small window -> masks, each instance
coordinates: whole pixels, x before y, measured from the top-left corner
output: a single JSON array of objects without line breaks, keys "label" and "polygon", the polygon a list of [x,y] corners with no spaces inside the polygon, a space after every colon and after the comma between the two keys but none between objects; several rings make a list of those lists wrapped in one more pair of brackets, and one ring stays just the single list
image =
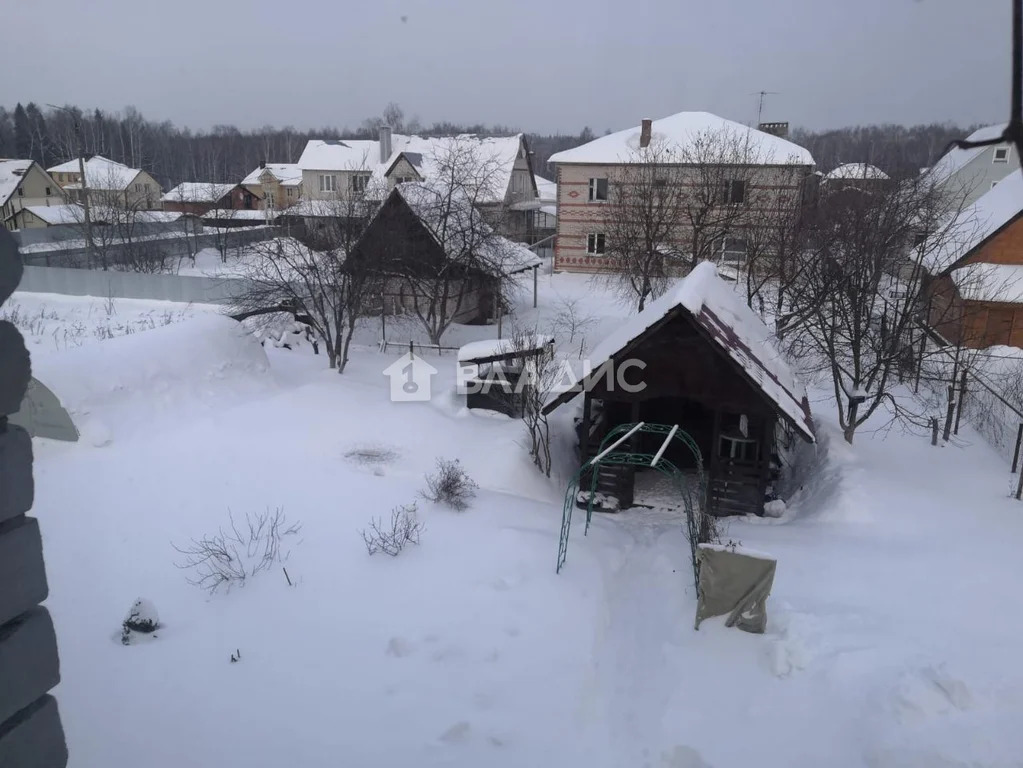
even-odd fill
[{"label": "small window", "polygon": [[51,196],[51,187],[47,186],[45,188],[45,196]]},{"label": "small window", "polygon": [[360,193],[365,192],[370,179],[370,174],[359,173],[352,176],[350,184],[353,192]]},{"label": "small window", "polygon": [[1010,149],[1007,147],[996,147],[994,151],[993,158],[993,163],[1007,163],[1009,158]]},{"label": "small window", "polygon": [[24,189],[21,187],[19,187],[18,190],[18,195],[19,197],[23,197],[24,195]]},{"label": "small window", "polygon": [[607,178],[589,178],[589,201],[594,202],[601,202],[608,200],[608,182]]},{"label": "small window", "polygon": [[590,233],[587,238],[587,252],[592,255],[602,255],[605,253],[606,241],[606,236],[602,233]]},{"label": "small window", "polygon": [[287,187],[287,197],[291,199],[294,195],[294,188],[289,187],[288,189]]},{"label": "small window", "polygon": [[335,192],[337,188],[337,178],[335,175],[323,174],[319,174],[319,192]]},{"label": "small window", "polygon": [[743,180],[727,180],[723,183],[722,196],[722,200],[723,204],[728,204],[735,205],[744,203],[746,198],[746,182]]}]

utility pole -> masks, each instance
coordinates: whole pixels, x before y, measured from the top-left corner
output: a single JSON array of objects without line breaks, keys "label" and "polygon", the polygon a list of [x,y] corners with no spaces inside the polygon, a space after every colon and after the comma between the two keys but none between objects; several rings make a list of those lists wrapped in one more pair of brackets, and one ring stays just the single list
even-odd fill
[{"label": "utility pole", "polygon": [[90,266],[95,266],[95,251],[92,233],[91,213],[85,169],[83,132],[79,115],[71,109],[50,104],[51,108],[66,112],[72,115],[74,122],[74,128],[80,175],[81,193],[84,215],[85,236]]}]

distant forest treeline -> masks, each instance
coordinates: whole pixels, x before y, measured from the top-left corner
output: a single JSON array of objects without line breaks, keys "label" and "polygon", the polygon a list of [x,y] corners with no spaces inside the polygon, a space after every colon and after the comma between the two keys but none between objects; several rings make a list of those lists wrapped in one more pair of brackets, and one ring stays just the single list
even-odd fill
[{"label": "distant forest treeline", "polygon": [[[183,181],[238,181],[265,160],[269,162],[295,162],[310,138],[376,138],[378,125],[390,124],[396,132],[442,135],[462,133],[503,134],[518,132],[508,126],[458,125],[447,122],[424,126],[415,119],[406,120],[401,108],[391,103],[380,117],[365,119],[356,129],[327,127],[311,130],[267,127],[244,131],[229,125],[218,125],[207,131],[193,131],[170,123],[148,120],[132,106],[118,113],[67,106],[60,109],[29,104],[0,109],[0,158],[33,158],[45,168],[77,156],[74,123],[80,119],[85,155],[100,154],[128,165],[147,169],[167,188]],[[885,124],[853,127],[824,131],[794,129],[790,138],[811,151],[820,169],[825,172],[842,163],[869,162],[894,175],[907,175],[933,163],[953,139],[965,137],[972,129],[948,124],[905,126]],[[554,153],[592,140],[595,135],[587,126],[577,135],[526,133],[536,173],[550,176],[546,161]]]}]

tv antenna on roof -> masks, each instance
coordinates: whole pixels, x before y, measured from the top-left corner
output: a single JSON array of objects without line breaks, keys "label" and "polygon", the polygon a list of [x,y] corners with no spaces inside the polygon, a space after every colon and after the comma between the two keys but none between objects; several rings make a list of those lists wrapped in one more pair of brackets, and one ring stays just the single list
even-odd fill
[{"label": "tv antenna on roof", "polygon": [[757,123],[758,127],[762,121],[762,114],[764,106],[765,98],[768,95],[778,95],[779,92],[775,92],[762,90],[749,94],[751,95],[759,95],[758,114]]}]

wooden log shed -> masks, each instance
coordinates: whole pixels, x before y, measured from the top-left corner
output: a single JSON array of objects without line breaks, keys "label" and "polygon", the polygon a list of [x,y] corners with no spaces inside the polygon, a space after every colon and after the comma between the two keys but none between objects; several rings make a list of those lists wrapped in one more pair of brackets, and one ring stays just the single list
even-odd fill
[{"label": "wooden log shed", "polygon": [[[707,508],[716,515],[762,513],[779,432],[788,431],[809,442],[814,440],[809,404],[803,387],[772,343],[768,328],[710,262],[704,262],[670,291],[625,323],[598,345],[591,357],[591,373],[551,399],[544,411],[548,413],[583,393],[582,416],[578,426],[580,462],[593,458],[603,437],[616,425],[639,422],[678,424],[699,444],[708,481]],[[633,504],[634,470],[630,467],[600,467],[597,490],[617,498],[622,509]],[[682,452],[669,457],[682,468],[693,467],[694,459]],[[640,452],[658,447],[637,443],[631,449]],[[655,435],[636,436],[640,439],[660,439]]]}]

